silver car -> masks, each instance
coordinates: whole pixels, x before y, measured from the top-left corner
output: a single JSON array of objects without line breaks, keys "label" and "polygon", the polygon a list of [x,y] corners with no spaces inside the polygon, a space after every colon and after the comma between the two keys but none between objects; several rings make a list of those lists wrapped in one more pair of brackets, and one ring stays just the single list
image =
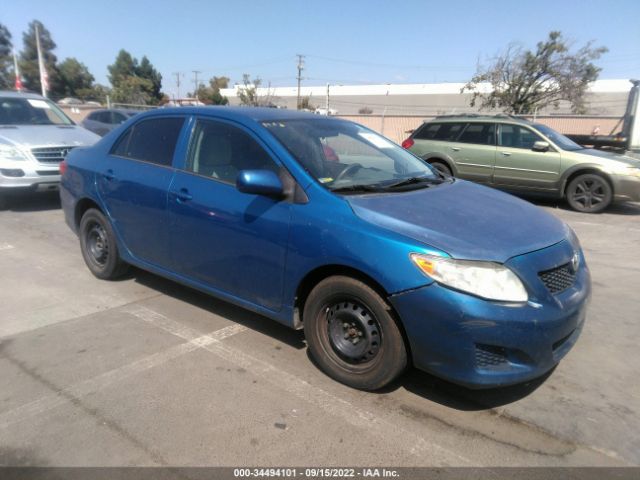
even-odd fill
[{"label": "silver car", "polygon": [[90,112],[81,123],[83,127],[101,136],[105,135],[132,117],[140,113],[141,112],[136,110],[114,109],[101,109]]},{"label": "silver car", "polygon": [[60,110],[54,103],[39,95],[5,91],[0,91],[0,208],[6,207],[6,199],[9,194],[20,191],[38,191],[57,190],[60,182],[59,164],[70,150],[78,146],[88,146],[94,144],[100,137],[77,125]]}]

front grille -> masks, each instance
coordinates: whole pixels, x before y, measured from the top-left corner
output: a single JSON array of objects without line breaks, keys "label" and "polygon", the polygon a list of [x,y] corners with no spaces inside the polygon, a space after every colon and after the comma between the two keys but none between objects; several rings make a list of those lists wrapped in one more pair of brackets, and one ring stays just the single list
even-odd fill
[{"label": "front grille", "polygon": [[41,176],[46,176],[59,175],[61,171],[57,170],[37,170],[36,173]]},{"label": "front grille", "polygon": [[507,363],[506,353],[505,348],[481,344],[476,344],[475,357],[476,365],[481,368],[492,367]]},{"label": "front grille", "polygon": [[554,351],[556,350],[564,344],[573,334],[575,330],[572,330],[569,334],[563,337],[557,341],[553,343],[552,348]]},{"label": "front grille", "polygon": [[32,148],[31,151],[35,158],[41,163],[51,164],[52,163],[59,163],[64,160],[68,152],[74,147],[68,146],[64,146],[62,147],[52,147]]},{"label": "front grille", "polygon": [[540,278],[550,293],[555,294],[563,291],[569,288],[574,284],[576,275],[569,263],[568,263],[552,269],[538,273]]}]

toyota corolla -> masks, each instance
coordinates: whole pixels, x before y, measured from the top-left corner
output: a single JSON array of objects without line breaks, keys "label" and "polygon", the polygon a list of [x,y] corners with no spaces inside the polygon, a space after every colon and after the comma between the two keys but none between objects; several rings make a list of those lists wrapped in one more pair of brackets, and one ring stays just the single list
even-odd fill
[{"label": "toyota corolla", "polygon": [[578,239],[566,224],[532,204],[492,189],[443,175],[417,157],[369,129],[344,120],[276,109],[208,107],[155,110],[134,117],[92,147],[73,149],[62,166],[61,197],[67,223],[79,236],[82,255],[90,271],[101,279],[114,279],[131,264],[236,304],[304,332],[311,354],[321,369],[336,380],[360,389],[377,390],[397,378],[410,365],[471,388],[491,387],[527,381],[549,372],[575,343],[583,327],[591,280]]}]

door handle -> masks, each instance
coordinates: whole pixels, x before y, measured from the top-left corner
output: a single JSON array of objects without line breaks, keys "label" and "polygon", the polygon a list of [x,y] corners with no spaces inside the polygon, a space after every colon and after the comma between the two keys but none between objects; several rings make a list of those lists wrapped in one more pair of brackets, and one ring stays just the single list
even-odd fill
[{"label": "door handle", "polygon": [[186,188],[182,188],[178,191],[174,192],[172,192],[176,197],[179,202],[186,202],[192,199],[193,198]]},{"label": "door handle", "polygon": [[501,152],[503,156],[511,156],[511,153],[509,152]]},{"label": "door handle", "polygon": [[458,147],[451,147],[452,150],[458,152],[456,151],[460,151],[460,148]]},{"label": "door handle", "polygon": [[107,181],[111,181],[115,179],[115,177],[114,173],[112,169],[108,169],[107,171],[103,173],[103,179],[104,177]]}]

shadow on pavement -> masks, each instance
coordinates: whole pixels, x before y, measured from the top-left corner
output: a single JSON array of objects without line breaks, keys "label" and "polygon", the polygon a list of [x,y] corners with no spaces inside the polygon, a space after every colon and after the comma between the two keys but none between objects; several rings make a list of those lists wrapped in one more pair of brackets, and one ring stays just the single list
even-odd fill
[{"label": "shadow on pavement", "polygon": [[56,191],[54,192],[22,193],[9,195],[5,198],[6,204],[5,210],[16,212],[31,212],[53,210],[61,208],[59,193]]},{"label": "shadow on pavement", "polygon": [[297,349],[305,348],[303,332],[294,330],[266,317],[208,295],[153,274],[137,269],[132,269],[131,275],[136,282],[171,297],[215,314],[280,341]]},{"label": "shadow on pavement", "polygon": [[535,205],[543,207],[555,208],[569,212],[573,212],[577,215],[581,215],[585,217],[585,219],[592,218],[596,218],[602,214],[625,215],[640,215],[640,203],[636,202],[629,202],[615,203],[601,213],[591,214],[578,212],[571,209],[565,200],[542,197],[530,195],[522,195],[515,195]]}]

